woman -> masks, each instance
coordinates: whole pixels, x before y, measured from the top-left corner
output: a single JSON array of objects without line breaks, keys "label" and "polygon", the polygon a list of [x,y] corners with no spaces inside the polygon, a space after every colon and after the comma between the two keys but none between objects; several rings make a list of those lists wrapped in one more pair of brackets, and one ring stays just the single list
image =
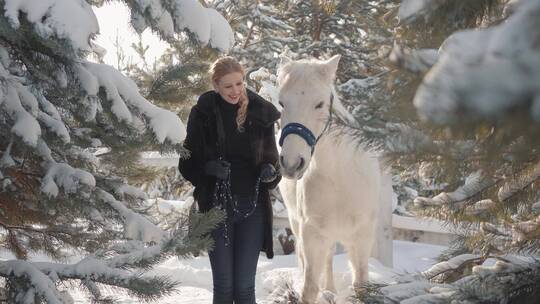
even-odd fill
[{"label": "woman", "polygon": [[189,157],[179,161],[179,169],[183,176],[195,186],[194,196],[200,211],[205,212],[215,206],[226,211],[227,217],[223,224],[213,231],[214,247],[209,253],[212,271],[214,291],[213,304],[255,304],[255,274],[260,251],[265,251],[268,258],[273,258],[272,233],[272,209],[269,197],[269,190],[275,187],[281,178],[278,172],[278,154],[275,141],[274,124],[281,115],[273,105],[244,86],[245,70],[233,57],[225,57],[217,60],[210,69],[211,78],[214,89],[201,95],[196,105],[192,108],[187,125],[187,136],[183,144],[191,153]]}]

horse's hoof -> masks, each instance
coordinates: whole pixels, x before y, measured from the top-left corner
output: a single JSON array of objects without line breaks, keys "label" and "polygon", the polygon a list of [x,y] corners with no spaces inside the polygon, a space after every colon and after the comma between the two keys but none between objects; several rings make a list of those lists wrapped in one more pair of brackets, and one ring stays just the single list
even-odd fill
[{"label": "horse's hoof", "polygon": [[324,290],[321,294],[321,304],[335,304],[336,302],[335,297],[337,296],[333,292],[328,290]]},{"label": "horse's hoof", "polygon": [[314,300],[309,300],[303,297],[301,297],[300,302],[300,304],[316,304],[316,301]]}]

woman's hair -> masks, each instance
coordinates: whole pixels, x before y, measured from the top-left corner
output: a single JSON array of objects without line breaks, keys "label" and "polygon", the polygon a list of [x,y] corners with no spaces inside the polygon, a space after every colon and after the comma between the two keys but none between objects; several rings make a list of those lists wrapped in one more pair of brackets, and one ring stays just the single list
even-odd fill
[{"label": "woman's hair", "polygon": [[[218,58],[211,66],[209,70],[213,84],[218,84],[222,77],[230,73],[238,72],[245,76],[245,71],[243,67],[237,60],[229,56]],[[244,90],[241,95],[239,99],[239,107],[236,118],[237,128],[240,132],[244,130],[243,126],[246,119],[248,105],[249,101],[246,90]]]}]

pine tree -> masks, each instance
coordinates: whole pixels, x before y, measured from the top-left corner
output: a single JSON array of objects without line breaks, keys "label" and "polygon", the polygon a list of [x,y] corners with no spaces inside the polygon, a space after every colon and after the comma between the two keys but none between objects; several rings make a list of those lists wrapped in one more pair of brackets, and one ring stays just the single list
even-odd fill
[{"label": "pine tree", "polygon": [[262,67],[270,68],[275,67],[277,57],[289,43],[293,43],[294,39],[287,35],[287,31],[293,30],[286,20],[280,20],[281,8],[280,1],[256,0],[258,1],[236,0],[215,0],[211,5],[221,12],[229,22],[235,31],[236,39],[237,43],[231,51],[231,55],[241,60],[247,70],[248,74]]},{"label": "pine tree", "polygon": [[211,87],[208,78],[208,70],[210,65],[219,55],[218,50],[202,46],[185,35],[178,35],[177,40],[166,49],[164,53],[151,64],[146,59],[149,46],[144,44],[141,38],[131,46],[138,55],[139,63],[131,63],[126,66],[126,74],[136,82],[144,97],[165,108],[179,113],[183,119],[187,119],[190,110],[199,95]]},{"label": "pine tree", "polygon": [[405,1],[396,13],[400,23],[395,26],[396,42],[389,58],[393,64],[391,73],[392,89],[389,94],[394,105],[386,106],[385,121],[398,132],[381,131],[387,138],[374,137],[374,141],[394,160],[393,164],[414,179],[427,177],[442,190],[421,191],[412,208],[417,214],[442,220],[454,227],[459,236],[447,252],[440,257],[442,262],[418,275],[401,277],[396,285],[367,285],[365,293],[359,297],[368,303],[530,303],[536,303],[539,295],[536,287],[540,281],[538,255],[540,247],[538,221],[538,133],[540,129],[536,110],[539,93],[537,85],[540,79],[540,54],[536,42],[540,36],[540,2],[535,0],[515,1]]},{"label": "pine tree", "polygon": [[[117,47],[117,60],[122,71],[136,83],[142,96],[153,103],[176,113],[185,121],[188,117],[191,108],[201,94],[211,88],[208,72],[210,64],[219,54],[218,50],[201,45],[187,35],[180,33],[159,58],[150,63],[147,53],[150,46],[144,42],[141,35],[136,43],[131,44],[131,48],[136,52],[137,57],[129,62],[125,58],[125,50],[121,47]],[[145,156],[157,154],[153,152],[142,152],[140,145],[130,156],[125,153],[115,155],[114,164],[124,163],[122,174],[132,185],[140,187],[150,194],[149,199],[155,199],[157,205],[160,199],[174,199],[185,198],[185,194],[190,192],[190,185],[179,173],[176,165],[171,164],[167,167],[144,165]],[[161,153],[160,157],[178,157],[174,154]],[[127,164],[136,164],[136,166],[131,166]]]},{"label": "pine tree", "polygon": [[[239,44],[232,50],[232,54],[240,58],[251,71],[263,67],[271,70],[275,70],[279,62],[278,56],[286,50],[291,58],[328,58],[336,54],[341,54],[344,61],[350,63],[340,69],[338,77],[341,82],[362,77],[369,71],[376,68],[367,65],[368,45],[365,40],[367,26],[374,21],[375,15],[366,16],[363,12],[373,10],[378,5],[361,1],[320,1],[304,0],[282,1],[267,0],[249,1],[239,1],[219,0],[213,2],[214,7],[224,14],[235,30]],[[390,36],[391,32],[384,35]]]},{"label": "pine tree", "polygon": [[[173,291],[177,283],[164,276],[140,275],[168,256],[189,256],[208,246],[210,241],[206,234],[222,217],[218,212],[202,216],[194,214],[189,218],[171,224],[172,229],[166,232],[145,215],[145,193],[125,183],[124,173],[138,164],[129,161],[141,149],[156,149],[184,154],[180,144],[185,131],[177,115],[154,105],[141,96],[135,83],[110,66],[88,61],[89,56],[102,50],[92,42],[98,31],[97,21],[90,6],[104,3],[98,0],[78,1],[48,0],[36,6],[33,0],[1,0],[0,29],[0,126],[0,220],[3,247],[13,253],[16,259],[0,262],[0,274],[4,279],[2,289],[9,303],[68,303],[72,301],[64,285],[77,281],[97,303],[110,303],[115,299],[101,293],[103,284],[123,289],[144,301],[156,299]],[[164,39],[174,44],[176,33],[186,32],[194,40],[225,51],[232,45],[232,32],[224,19],[215,10],[203,8],[197,1],[137,1],[125,0],[125,4],[130,8],[133,26],[139,33],[149,26]],[[35,263],[30,260],[31,255],[38,252],[45,253],[58,263]],[[82,260],[67,264],[78,256],[86,256]],[[187,16],[200,16],[195,22]]]}]

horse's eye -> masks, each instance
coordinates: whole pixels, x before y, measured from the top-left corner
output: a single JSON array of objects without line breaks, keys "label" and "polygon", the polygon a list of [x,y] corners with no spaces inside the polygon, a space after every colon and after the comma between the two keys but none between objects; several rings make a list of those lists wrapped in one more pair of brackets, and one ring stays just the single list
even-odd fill
[{"label": "horse's eye", "polygon": [[320,103],[316,105],[315,109],[319,109],[323,107],[324,103],[325,102],[320,102]]}]

